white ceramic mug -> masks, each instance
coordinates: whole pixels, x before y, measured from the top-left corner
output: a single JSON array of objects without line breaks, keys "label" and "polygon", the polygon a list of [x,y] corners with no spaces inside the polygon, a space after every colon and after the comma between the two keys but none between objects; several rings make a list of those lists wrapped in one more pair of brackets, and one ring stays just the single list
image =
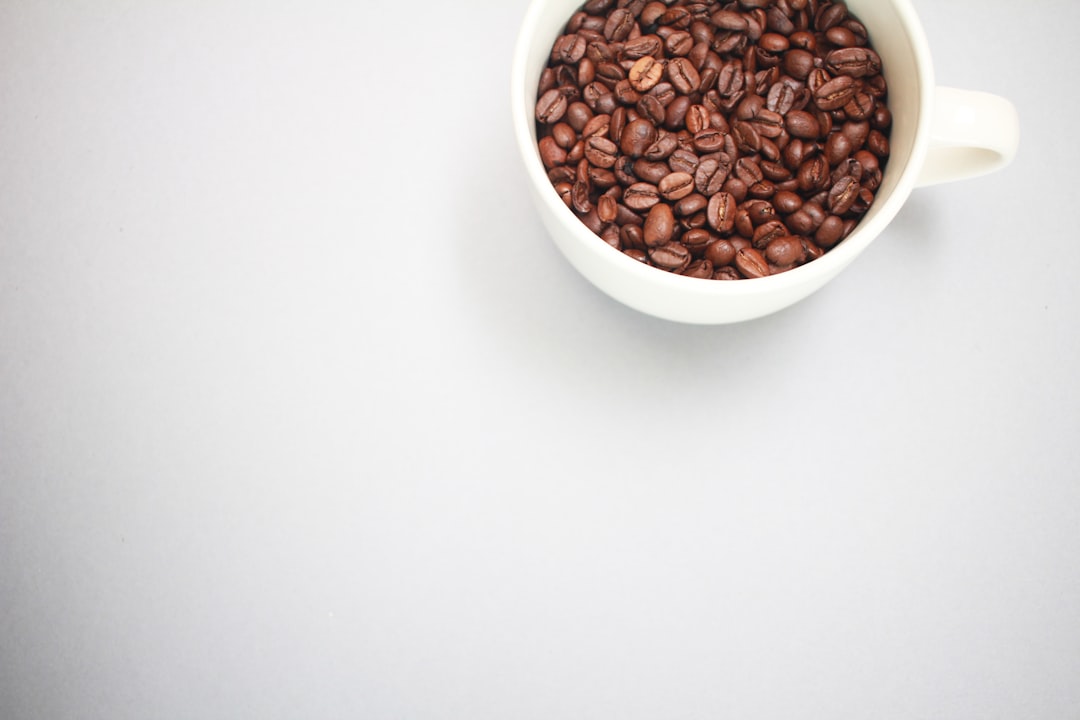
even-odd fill
[{"label": "white ceramic mug", "polygon": [[890,157],[874,204],[851,235],[820,258],[784,273],[752,280],[722,281],[689,278],[652,268],[621,253],[598,238],[567,207],[551,185],[538,154],[534,116],[538,82],[554,41],[582,0],[532,0],[518,37],[511,73],[511,93],[514,130],[542,222],[565,257],[586,278],[609,296],[644,313],[675,321],[704,324],[722,324],[758,318],[790,306],[822,287],[855,259],[893,219],[914,188],[981,175],[1005,167],[1016,154],[1020,129],[1015,108],[1009,101],[995,95],[936,86],[928,43],[910,0],[848,0],[847,5],[869,30],[871,43],[881,57],[893,120]]}]

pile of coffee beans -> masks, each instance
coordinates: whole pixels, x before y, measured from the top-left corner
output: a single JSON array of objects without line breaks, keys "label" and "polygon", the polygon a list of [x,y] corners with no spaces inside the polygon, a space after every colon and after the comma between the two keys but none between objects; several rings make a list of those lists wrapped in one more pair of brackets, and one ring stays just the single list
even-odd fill
[{"label": "pile of coffee beans", "polygon": [[585,225],[613,247],[642,262],[673,273],[722,280],[757,278],[782,272],[818,258],[847,236],[873,202],[888,158],[891,118],[880,58],[870,45],[866,28],[841,1],[826,0],[589,0],[573,15],[554,44],[539,83],[535,112],[539,153],[554,188]]}]

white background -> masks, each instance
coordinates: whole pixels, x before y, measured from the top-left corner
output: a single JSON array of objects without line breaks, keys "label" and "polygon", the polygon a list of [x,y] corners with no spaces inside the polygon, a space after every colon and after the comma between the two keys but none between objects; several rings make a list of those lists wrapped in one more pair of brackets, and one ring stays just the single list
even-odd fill
[{"label": "white background", "polygon": [[8,720],[193,718],[538,719],[897,718],[1080,719],[1080,344],[1077,37],[1080,4],[917,0],[944,84],[1002,93],[1020,108],[1023,145],[1014,166],[995,176],[916,192],[891,228],[837,282],[790,310],[746,325],[692,328],[649,318],[612,302],[581,279],[552,247],[531,206],[509,128],[508,61],[526,2],[393,3],[118,0],[10,0],[0,5],[0,716]]}]

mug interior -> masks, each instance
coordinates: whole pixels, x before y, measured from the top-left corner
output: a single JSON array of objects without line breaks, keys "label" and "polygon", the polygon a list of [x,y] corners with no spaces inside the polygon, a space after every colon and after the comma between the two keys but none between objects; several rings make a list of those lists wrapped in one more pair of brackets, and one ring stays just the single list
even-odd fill
[{"label": "mug interior", "polygon": [[819,283],[846,267],[891,221],[912,191],[927,151],[933,84],[929,48],[910,0],[847,0],[848,7],[867,27],[872,45],[882,58],[883,72],[889,88],[888,105],[894,117],[890,140],[891,151],[877,199],[851,235],[820,258],[788,272],[764,278],[731,282],[703,281],[671,274],[636,262],[598,240],[564,204],[550,184],[538,153],[534,115],[538,82],[554,42],[573,13],[581,6],[582,0],[533,0],[522,26],[512,72],[512,95],[515,129],[538,200],[546,206],[549,216],[544,222],[560,224],[564,236],[568,230],[579,241],[596,247],[585,252],[603,254],[603,262],[624,264],[623,269],[655,285],[684,288],[693,286],[695,293],[728,294],[761,291],[811,282]]}]

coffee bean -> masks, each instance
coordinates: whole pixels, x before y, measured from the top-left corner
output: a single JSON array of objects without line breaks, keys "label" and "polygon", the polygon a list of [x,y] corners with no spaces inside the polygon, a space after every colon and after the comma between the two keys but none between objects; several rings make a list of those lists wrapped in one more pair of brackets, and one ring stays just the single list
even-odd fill
[{"label": "coffee bean", "polygon": [[734,261],[736,251],[735,246],[726,238],[717,238],[710,241],[706,247],[703,256],[711,261],[715,269],[730,264]]},{"label": "coffee bean", "polygon": [[677,172],[670,174],[659,182],[658,189],[663,199],[672,202],[681,200],[695,191],[694,178],[688,173]]},{"label": "coffee bean", "polygon": [[666,243],[648,250],[649,259],[659,268],[677,273],[683,271],[689,266],[692,259],[690,251],[684,246],[678,243]]},{"label": "coffee bean", "polygon": [[667,163],[660,161],[650,161],[643,158],[634,162],[633,169],[635,175],[641,180],[653,184],[657,184],[672,171]]},{"label": "coffee bean", "polygon": [[786,128],[792,137],[802,139],[812,140],[820,137],[821,131],[820,125],[815,116],[807,111],[801,110],[797,110],[789,113],[786,118],[785,123]]},{"label": "coffee bean", "polygon": [[712,196],[708,203],[706,214],[707,222],[713,229],[722,234],[729,234],[734,228],[736,209],[736,203],[733,197],[728,193],[721,192]]},{"label": "coffee bean", "polygon": [[628,40],[624,45],[622,53],[625,58],[635,60],[639,59],[646,56],[658,56],[663,46],[663,42],[659,36],[649,34]]},{"label": "coffee bean", "polygon": [[649,91],[659,83],[664,73],[664,65],[651,56],[644,56],[636,61],[628,73],[628,79],[634,90],[643,93]]},{"label": "coffee bean", "polygon": [[860,47],[845,47],[830,52],[825,59],[825,64],[834,74],[849,76],[853,78],[860,78],[879,73],[881,69],[881,60],[877,53],[868,48]]},{"label": "coffee bean", "polygon": [[752,279],[765,277],[771,274],[767,261],[761,253],[761,252],[751,247],[748,247],[737,250],[734,262],[737,269],[745,278]]},{"label": "coffee bean", "polygon": [[601,168],[609,168],[613,167],[617,159],[618,147],[615,143],[605,138],[597,136],[593,136],[586,141],[585,150],[585,156],[592,165]]},{"label": "coffee bean", "polygon": [[541,123],[550,124],[558,122],[565,114],[569,104],[566,97],[557,89],[551,89],[544,93],[537,102],[536,111],[536,117]]},{"label": "coffee bean", "polygon": [[675,204],[673,208],[675,214],[680,217],[689,217],[706,210],[709,200],[707,197],[699,193],[694,192],[679,200]]},{"label": "coffee bean", "polygon": [[625,190],[623,201],[625,205],[633,210],[640,211],[648,210],[658,204],[662,199],[658,188],[654,185],[642,182],[632,185]]},{"label": "coffee bean", "polygon": [[815,233],[814,238],[817,244],[824,248],[831,248],[839,242],[843,236],[844,228],[844,224],[843,219],[835,215],[829,215]]},{"label": "coffee bean", "polygon": [[695,184],[697,191],[708,197],[712,196],[721,191],[731,171],[732,165],[730,157],[725,154],[721,153],[716,155],[707,157],[699,162],[694,174]]},{"label": "coffee bean", "polygon": [[801,238],[788,235],[773,239],[765,249],[764,255],[767,261],[775,266],[788,267],[801,263],[804,259],[806,251],[803,246]]},{"label": "coffee bean", "polygon": [[640,157],[656,141],[658,134],[657,128],[647,120],[637,119],[627,124],[620,138],[620,147],[623,153],[632,157]]},{"label": "coffee bean", "polygon": [[650,247],[658,247],[666,244],[673,239],[676,224],[673,212],[669,205],[660,203],[650,209],[645,221],[643,236],[645,244]]},{"label": "coffee bean", "polygon": [[777,220],[773,220],[763,224],[756,229],[752,238],[752,246],[758,249],[764,249],[774,240],[780,237],[784,237],[790,234],[786,226],[781,222]]},{"label": "coffee bean", "polygon": [[691,277],[701,279],[712,279],[714,272],[714,267],[709,260],[703,258],[698,260],[693,261],[681,274],[687,277]]},{"label": "coffee bean", "polygon": [[839,109],[849,102],[858,88],[854,78],[847,75],[840,75],[819,86],[814,92],[813,98],[816,105],[821,109],[827,111]]},{"label": "coffee bean", "polygon": [[697,91],[700,85],[700,76],[689,60],[684,57],[677,57],[667,63],[667,74],[670,81],[677,91],[685,96]]}]

